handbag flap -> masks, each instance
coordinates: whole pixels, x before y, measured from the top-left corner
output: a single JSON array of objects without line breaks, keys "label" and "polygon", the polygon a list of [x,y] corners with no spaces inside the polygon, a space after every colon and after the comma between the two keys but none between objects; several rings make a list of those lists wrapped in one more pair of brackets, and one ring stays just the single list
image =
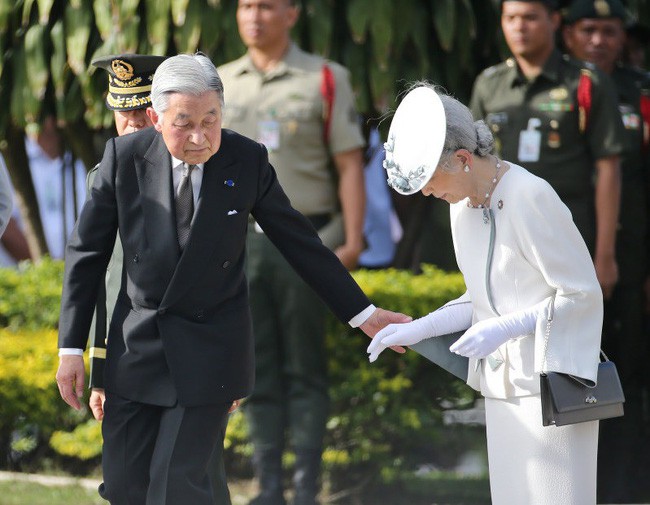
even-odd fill
[{"label": "handbag flap", "polygon": [[567,374],[557,373],[548,373],[547,376],[550,393],[555,408],[558,413],[570,412],[574,410],[592,407],[600,407],[624,402],[624,395],[614,362],[609,361],[599,363],[596,387],[587,387]]}]

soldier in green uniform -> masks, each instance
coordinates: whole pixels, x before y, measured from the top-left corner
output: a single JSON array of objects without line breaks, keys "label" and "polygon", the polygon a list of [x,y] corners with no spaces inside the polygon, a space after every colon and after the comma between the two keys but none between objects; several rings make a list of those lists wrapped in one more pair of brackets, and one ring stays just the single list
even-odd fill
[{"label": "soldier in green uniform", "polygon": [[[300,15],[294,0],[239,0],[237,14],[239,33],[248,50],[244,56],[219,68],[226,96],[223,125],[264,144],[281,183],[295,208],[308,217],[326,245],[333,249],[346,267],[353,269],[363,248],[362,232],[364,209],[363,142],[347,71],[339,65],[303,51],[291,41],[290,31]],[[291,269],[256,223],[250,223],[248,242],[248,276],[256,348],[256,380],[254,392],[245,405],[254,447],[253,462],[261,492],[251,503],[258,505],[283,505],[282,458],[287,437],[296,456],[293,504],[312,505],[316,503],[323,443],[329,406],[325,343],[325,308],[310,289]]]},{"label": "soldier in green uniform", "polygon": [[[114,112],[115,127],[119,137],[153,125],[145,110],[151,105],[150,93],[153,76],[157,67],[166,57],[159,56],[132,54],[101,56],[91,64],[108,72],[109,87],[106,99],[106,107]],[[105,285],[101,286],[90,335],[91,346],[89,351],[90,363],[90,372],[89,387],[92,389],[89,404],[94,416],[98,420],[103,420],[104,390],[104,367],[108,329],[120,288],[123,266],[123,253],[119,234],[106,272]],[[222,505],[231,505],[222,455],[222,446],[218,444],[210,464],[210,475],[215,503]],[[88,173],[88,194],[91,195],[91,187],[99,165]]]},{"label": "soldier in green uniform", "polygon": [[648,195],[649,166],[648,161],[648,117],[647,108],[650,104],[648,76],[620,63],[625,41],[626,10],[620,0],[575,0],[568,6],[562,38],[568,51],[575,58],[593,63],[612,78],[617,92],[619,112],[625,128],[624,143],[625,149],[621,157],[622,185],[620,214],[616,245],[616,251],[619,267],[619,281],[610,299],[606,304],[602,347],[606,353],[616,362],[626,397],[625,416],[602,424],[600,429],[599,476],[599,501],[609,503],[633,503],[638,499],[650,497],[647,478],[640,474],[640,446],[644,429],[643,405],[645,362],[648,350],[644,330],[644,282],[647,277]]},{"label": "soldier in green uniform", "polygon": [[[623,129],[612,84],[606,76],[592,65],[582,64],[563,56],[555,46],[555,34],[561,19],[554,0],[517,1],[504,0],[502,4],[501,21],[504,37],[514,57],[482,72],[475,82],[470,108],[476,118],[484,118],[493,132],[498,153],[502,158],[521,163],[531,172],[547,180],[567,205],[593,256],[597,274],[605,296],[609,297],[618,279],[618,269],[615,256],[615,240],[619,209],[620,187],[619,156],[623,149]],[[582,103],[578,97],[580,82],[590,90],[588,103]]]}]

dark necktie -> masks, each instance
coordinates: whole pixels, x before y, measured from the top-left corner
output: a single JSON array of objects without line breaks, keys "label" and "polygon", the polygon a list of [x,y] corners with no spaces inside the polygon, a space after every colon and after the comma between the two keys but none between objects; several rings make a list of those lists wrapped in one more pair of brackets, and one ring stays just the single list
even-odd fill
[{"label": "dark necktie", "polygon": [[176,212],[176,221],[179,247],[183,250],[187,242],[190,232],[194,208],[193,192],[191,178],[191,173],[195,166],[183,163],[183,173],[180,181],[175,200]]}]

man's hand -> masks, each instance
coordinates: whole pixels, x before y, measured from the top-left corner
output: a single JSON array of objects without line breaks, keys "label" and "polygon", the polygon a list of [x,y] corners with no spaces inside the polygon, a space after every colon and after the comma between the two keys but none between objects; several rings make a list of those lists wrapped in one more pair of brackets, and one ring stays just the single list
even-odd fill
[{"label": "man's hand", "polygon": [[[409,323],[413,318],[404,314],[389,311],[379,308],[377,308],[372,314],[359,328],[368,336],[372,338],[383,328],[389,324],[398,323]],[[404,347],[394,346],[390,348],[399,353],[404,353],[405,351]]]},{"label": "man's hand", "polygon": [[61,397],[70,406],[77,410],[81,410],[81,405],[79,399],[83,396],[85,371],[83,357],[78,355],[62,355],[60,359],[59,367],[56,374],[56,380]]},{"label": "man's hand", "polygon": [[105,393],[104,389],[92,388],[92,389],[89,401],[89,406],[92,412],[95,419],[99,421],[103,419],[104,415],[104,411]]}]

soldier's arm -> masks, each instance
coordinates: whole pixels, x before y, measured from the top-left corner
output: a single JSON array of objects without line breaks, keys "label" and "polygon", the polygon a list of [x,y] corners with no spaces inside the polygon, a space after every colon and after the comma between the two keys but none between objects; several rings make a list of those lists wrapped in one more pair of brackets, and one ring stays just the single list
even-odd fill
[{"label": "soldier's arm", "polygon": [[618,271],[615,252],[616,230],[618,221],[620,201],[621,181],[619,159],[617,155],[596,159],[595,209],[596,213],[596,242],[594,262],[598,279],[603,290],[604,297],[609,298],[618,279]]},{"label": "soldier's arm", "polygon": [[354,149],[333,155],[334,160],[339,176],[339,189],[338,193],[342,210],[345,233],[345,243],[335,251],[340,260],[349,270],[357,266],[358,258],[363,250],[363,227],[365,207],[365,192],[363,166],[363,159],[361,149]]}]

